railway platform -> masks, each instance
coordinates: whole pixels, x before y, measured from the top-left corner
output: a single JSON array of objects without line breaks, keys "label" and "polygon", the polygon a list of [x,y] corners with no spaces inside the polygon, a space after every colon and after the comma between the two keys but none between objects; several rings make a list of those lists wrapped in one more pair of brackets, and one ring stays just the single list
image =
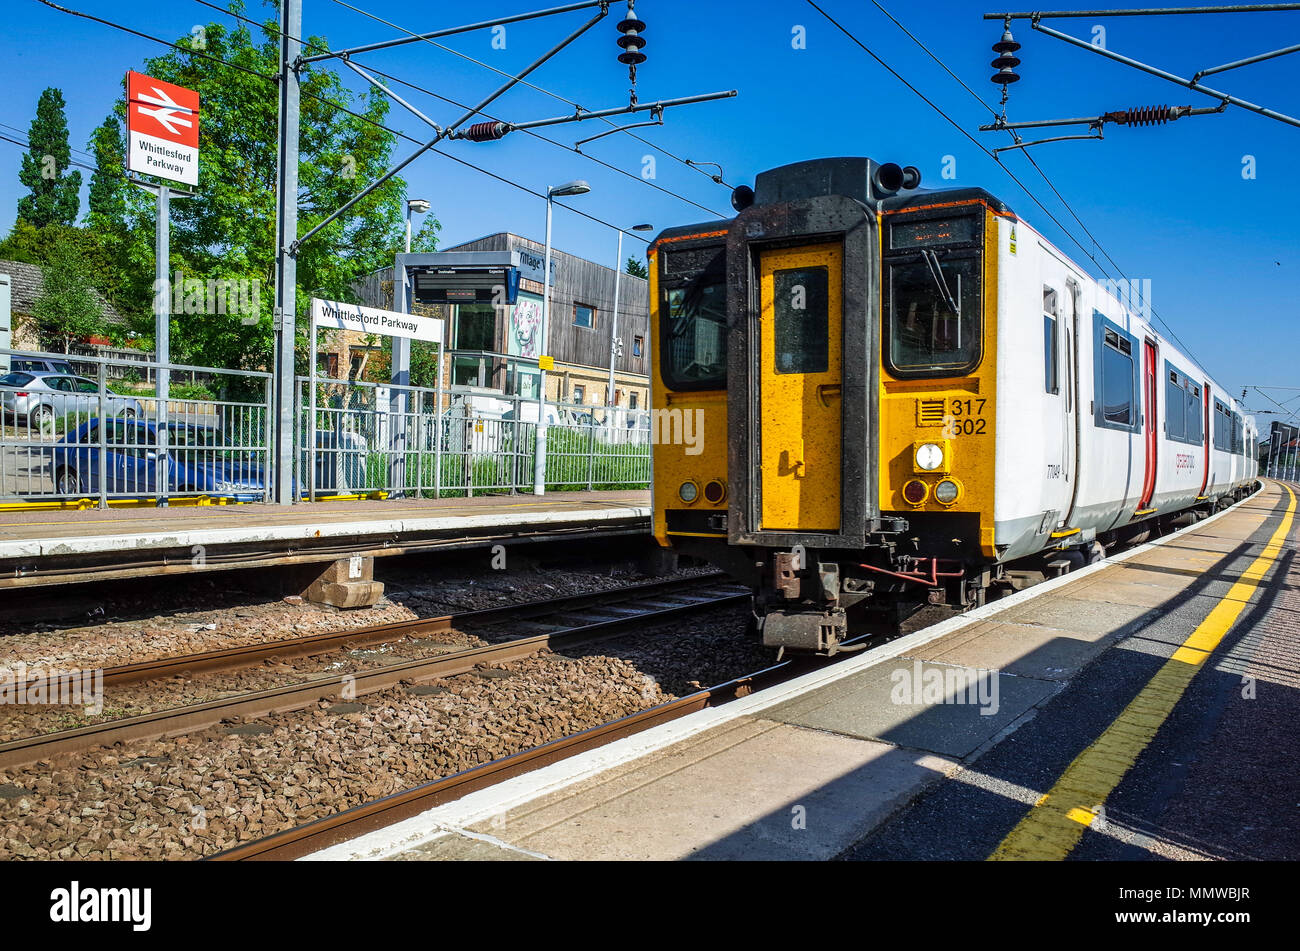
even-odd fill
[{"label": "railway platform", "polygon": [[563,492],[545,495],[489,495],[470,498],[342,501],[291,505],[256,505],[0,512],[0,589],[223,569],[330,563],[359,556],[364,559],[436,549],[476,547],[489,544],[648,533],[650,522],[649,493],[643,490]]},{"label": "railway platform", "polygon": [[1267,481],[1253,497],[1192,527],[843,661],[493,786],[311,857],[323,859],[1004,859],[1300,859],[1300,785],[1294,765],[1300,742],[1300,566],[1296,566],[1298,486]]}]

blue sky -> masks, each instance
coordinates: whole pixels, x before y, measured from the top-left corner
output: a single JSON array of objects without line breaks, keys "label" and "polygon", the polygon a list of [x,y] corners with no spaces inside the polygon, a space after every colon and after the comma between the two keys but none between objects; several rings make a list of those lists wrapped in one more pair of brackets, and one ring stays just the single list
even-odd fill
[{"label": "blue sky", "polygon": [[[1299,385],[1300,196],[1294,172],[1300,129],[1233,108],[1223,115],[1191,118],[1151,130],[1107,126],[1105,141],[1055,143],[1034,149],[1036,160],[1099,242],[1129,278],[1150,279],[1155,308],[1212,374],[1237,394],[1248,384]],[[636,132],[680,157],[721,164],[728,184],[752,183],[756,172],[789,162],[824,155],[865,155],[920,167],[927,185],[979,185],[994,192],[1097,277],[1099,270],[1000,167],[801,0],[639,0],[636,12],[649,26],[637,91],[642,102],[735,88],[737,98],[669,110],[665,126]],[[5,29],[0,39],[8,89],[0,113],[0,134],[25,133],[41,90],[52,84],[64,90],[73,146],[85,150],[90,133],[112,107],[124,72],[165,48],[29,0],[5,0]],[[1012,87],[1011,120],[1082,116],[1150,104],[1213,105],[1213,100],[1033,32],[1024,21],[1015,25],[1023,80]],[[1296,42],[1300,13],[1055,20],[1049,25],[1088,40],[1104,24],[1108,48],[1182,74]],[[448,143],[445,150],[537,190],[577,177],[590,181],[593,191],[570,201],[594,216],[625,226],[648,220],[660,228],[713,217],[703,210],[565,150],[516,132],[495,144]],[[432,200],[446,245],[503,229],[542,238],[545,202],[439,156],[428,154],[406,171],[410,196]],[[1002,25],[980,18],[998,7],[968,0],[880,2],[990,105],[998,103],[988,61]],[[989,148],[1006,143],[1006,136],[975,131],[990,114],[868,1],[821,0],[821,5]],[[540,86],[594,110],[627,102],[627,69],[616,62],[615,27],[625,8],[616,2],[609,17],[529,78]],[[363,56],[365,62],[461,101],[477,101],[497,86],[501,76],[426,43]],[[639,178],[647,155],[655,156],[655,184],[721,214],[730,214],[729,192],[703,174],[622,134],[583,147],[592,155]],[[518,70],[590,16],[574,12],[507,28],[502,51],[487,30],[446,40],[445,45],[504,70]],[[64,5],[173,40],[202,23],[229,18],[192,0],[145,6],[98,0],[66,0]],[[547,1],[493,0],[460,6],[413,4],[407,0],[356,0],[354,5],[416,32],[537,8]],[[1300,114],[1300,53],[1213,77],[1210,85],[1289,114]],[[332,0],[305,0],[304,29],[341,48],[401,34]],[[557,209],[554,241],[559,248],[613,264],[616,235],[594,221]],[[1109,263],[1024,157],[1008,152],[1005,163],[1106,268]],[[564,114],[572,107],[540,91],[519,87],[489,108],[494,114],[517,121]],[[0,231],[8,232],[22,189],[17,180],[20,148],[0,141]],[[542,131],[566,145],[608,127],[591,121]],[[438,122],[456,118],[453,107],[414,93],[410,98]],[[389,124],[417,137],[426,128],[396,106]],[[955,162],[955,182],[940,178],[947,155]],[[1243,157],[1253,155],[1256,178],[1242,178]],[[249,0],[249,14],[262,20],[271,8]],[[806,49],[791,44],[796,27],[805,28]],[[642,253],[643,243],[627,237],[624,253]],[[1249,407],[1270,405],[1252,393]]]}]

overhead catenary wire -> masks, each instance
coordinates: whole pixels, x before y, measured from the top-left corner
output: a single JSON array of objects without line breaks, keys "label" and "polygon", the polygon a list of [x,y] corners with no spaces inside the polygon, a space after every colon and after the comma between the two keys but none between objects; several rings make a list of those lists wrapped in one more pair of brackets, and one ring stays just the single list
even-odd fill
[{"label": "overhead catenary wire", "polygon": [[[1093,263],[1107,278],[1113,280],[1109,271],[1097,258],[991,150],[986,147],[940,107],[867,46],[842,24],[813,0],[806,0],[807,3],[929,106],[979,149],[995,161],[1012,180]],[[1031,155],[1026,152],[1025,156],[1039,173],[1053,193],[1076,221],[1123,280],[1129,280],[1122,270],[1097,239]],[[890,19],[933,59],[937,62],[983,106],[996,116],[996,111],[955,74],[918,39],[882,7],[876,0],[872,0],[873,4]],[[1144,302],[1153,315],[1191,358],[1201,362],[1148,300]]]},{"label": "overhead catenary wire", "polygon": [[[1023,154],[1056,197],[1122,279],[1129,281],[1123,269],[1113,258],[1062,194],[1049,176],[1039,165],[1027,148]],[[998,112],[981,97],[918,38],[889,13],[877,0],[872,0],[873,4],[915,43],[982,106],[997,119]],[[1161,316],[1150,301],[1146,301],[1139,284],[1138,289],[1139,303],[1145,303],[1153,315],[1190,357],[1200,362],[1191,349],[1179,336],[1172,326]],[[1001,166],[1005,168],[997,154],[985,149]],[[1019,143],[1020,137],[1012,130],[1008,130],[1015,141]],[[1108,272],[1093,258],[1094,263],[1109,277]]]},{"label": "overhead catenary wire", "polygon": [[[526,134],[554,146],[577,154],[600,166],[643,184],[717,217],[725,217],[721,213],[670,189],[582,151],[578,148],[550,138],[532,129],[519,129]],[[468,104],[435,92],[423,86],[367,64],[363,67],[368,72],[461,109],[469,109]],[[282,33],[276,24],[263,23],[207,0],[193,0],[199,4],[225,14],[247,24],[278,34]],[[307,48],[328,52],[326,48],[305,38],[291,37]],[[495,122],[507,121],[488,113],[481,112],[488,119]],[[625,131],[622,127],[615,125],[609,133]],[[532,85],[523,80],[522,85]]]},{"label": "overhead catenary wire", "polygon": [[[26,150],[30,150],[31,146],[30,142],[17,139],[0,132],[0,141],[11,143]],[[87,170],[93,172],[99,171],[96,166],[88,164],[76,159],[69,159],[69,166]]]},{"label": "overhead catenary wire", "polygon": [[[415,33],[390,21],[355,6],[343,0],[332,0],[332,2],[390,27],[409,36],[423,41],[481,67],[505,76],[511,75],[506,71]],[[712,175],[697,166],[710,163],[700,163],[678,156],[667,149],[631,132],[606,118],[601,119],[613,128],[706,176],[716,183],[731,188],[721,177]],[[575,101],[526,80],[521,80],[520,84],[581,110],[583,107]]]},{"label": "overhead catenary wire", "polygon": [[[272,83],[279,82],[276,77],[149,34],[108,19],[68,8],[49,0],[37,1],[62,13],[86,19],[175,50],[255,76]],[[422,141],[355,111],[342,104],[302,89],[302,95],[327,105],[394,136],[418,145],[425,145]],[[427,151],[440,155],[496,180],[544,200],[548,197],[543,193],[434,147]],[[648,240],[633,232],[629,232],[613,223],[563,203],[557,203],[568,211],[609,228],[621,231],[647,244]]]}]

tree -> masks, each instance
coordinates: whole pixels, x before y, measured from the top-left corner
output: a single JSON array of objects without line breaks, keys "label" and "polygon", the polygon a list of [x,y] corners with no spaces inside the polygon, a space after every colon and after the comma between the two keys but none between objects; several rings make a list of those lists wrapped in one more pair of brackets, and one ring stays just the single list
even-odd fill
[{"label": "tree", "polygon": [[38,101],[36,113],[28,131],[29,151],[22,157],[18,180],[29,189],[29,193],[18,200],[17,216],[38,228],[53,224],[73,225],[79,213],[81,173],[70,169],[71,159],[64,100],[60,90],[50,87],[43,91]]},{"label": "tree", "polygon": [[74,244],[67,242],[56,245],[51,251],[49,264],[43,268],[43,289],[33,306],[32,316],[42,337],[62,337],[64,353],[69,353],[72,341],[97,332],[103,327],[103,311],[92,291],[84,257]]},{"label": "tree", "polygon": [[437,235],[441,228],[440,221],[430,212],[425,217],[424,221],[412,239],[411,249],[412,253],[430,253],[437,250],[438,237]]},{"label": "tree", "polygon": [[[206,298],[172,317],[172,352],[190,361],[218,367],[267,367],[271,361],[274,282],[277,86],[262,77],[276,74],[278,24],[271,20],[259,32],[212,22],[204,26],[201,49],[189,35],[178,42],[184,48],[145,61],[143,72],[162,80],[197,90],[200,96],[200,174],[197,196],[171,205],[171,266],[189,280],[242,281],[258,290],[256,314],[220,313],[216,301]],[[388,114],[388,100],[375,88],[356,98],[332,70],[310,70],[302,74],[299,182],[299,232],[306,233],[387,169],[397,137],[381,128]],[[302,246],[297,257],[300,364],[306,370],[306,313],[311,295],[347,302],[356,298],[350,287],[358,277],[390,264],[404,243],[403,199],[406,184],[396,176]],[[154,274],[152,202],[143,194],[127,197],[126,219],[131,238],[126,253],[130,268],[150,286]],[[323,38],[308,37],[310,49],[328,48]]]},{"label": "tree", "polygon": [[128,199],[127,193],[133,187],[128,183],[125,172],[125,148],[120,124],[116,116],[110,115],[92,134],[89,144],[97,168],[92,174],[89,189],[87,223],[93,230],[108,231],[120,237],[125,230]]},{"label": "tree", "polygon": [[647,265],[635,257],[629,257],[627,261],[625,271],[630,275],[642,278],[647,280],[649,275]]}]

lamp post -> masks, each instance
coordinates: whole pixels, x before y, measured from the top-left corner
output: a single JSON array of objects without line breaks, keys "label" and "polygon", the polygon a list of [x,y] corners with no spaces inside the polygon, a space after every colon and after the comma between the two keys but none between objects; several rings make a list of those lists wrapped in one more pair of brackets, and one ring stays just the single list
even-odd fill
[{"label": "lamp post", "polygon": [[430,210],[430,202],[422,199],[408,199],[406,203],[407,207],[406,214],[406,227],[405,250],[408,255],[411,251],[412,235],[412,213],[425,214]]},{"label": "lamp post", "polygon": [[541,496],[545,491],[546,422],[544,410],[545,404],[546,371],[542,358],[547,357],[549,325],[549,306],[551,283],[551,245],[553,201],[555,197],[575,196],[587,193],[592,189],[586,181],[576,180],[557,186],[548,186],[545,237],[543,309],[538,348],[539,366],[538,414],[534,471],[534,493]]},{"label": "lamp post", "polygon": [[[610,336],[610,355],[609,374],[606,398],[606,405],[611,408],[615,406],[614,393],[616,360],[619,352],[617,336],[617,329],[620,283],[622,268],[622,240],[625,232],[619,228],[615,267],[615,284]],[[632,225],[632,230],[642,232],[652,230],[652,225],[648,223]],[[605,425],[611,425],[608,417]]]}]

